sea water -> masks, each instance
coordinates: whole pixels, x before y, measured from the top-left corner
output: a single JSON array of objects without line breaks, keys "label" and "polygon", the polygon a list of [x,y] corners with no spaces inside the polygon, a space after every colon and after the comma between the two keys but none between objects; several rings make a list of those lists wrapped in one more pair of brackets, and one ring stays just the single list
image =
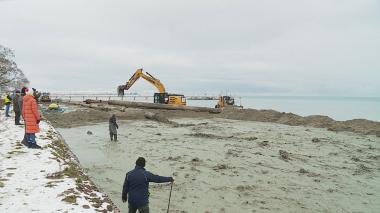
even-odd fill
[{"label": "sea water", "polygon": [[[376,121],[380,121],[380,97],[373,97],[369,98],[365,97],[315,97],[283,96],[248,96],[246,97],[235,97],[235,104],[241,105],[245,108],[264,109],[271,109],[282,112],[291,112],[302,116],[315,115],[326,115],[336,120],[346,120],[362,118]],[[215,107],[217,100],[187,100],[187,105],[194,106]]]}]

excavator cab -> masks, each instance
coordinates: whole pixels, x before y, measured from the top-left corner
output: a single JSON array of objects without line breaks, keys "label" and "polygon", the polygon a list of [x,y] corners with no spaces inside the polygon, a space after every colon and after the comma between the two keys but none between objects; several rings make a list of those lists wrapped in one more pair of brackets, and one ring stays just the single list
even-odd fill
[{"label": "excavator cab", "polygon": [[166,104],[168,100],[168,93],[154,93],[154,103]]}]

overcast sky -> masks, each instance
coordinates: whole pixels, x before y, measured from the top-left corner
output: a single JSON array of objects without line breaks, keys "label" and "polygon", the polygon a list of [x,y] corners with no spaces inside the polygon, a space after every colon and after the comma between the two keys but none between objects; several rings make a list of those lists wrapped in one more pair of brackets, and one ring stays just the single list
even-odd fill
[{"label": "overcast sky", "polygon": [[[86,90],[107,90],[114,91],[116,86],[125,82],[137,68],[142,67],[162,81],[169,92],[198,93],[218,93],[222,92],[262,94],[295,95],[380,96],[380,1],[376,0],[243,0],[193,0],[189,1],[175,0],[146,0],[142,1],[116,0],[0,0],[0,43],[15,50],[16,60],[34,86],[42,90],[61,91]],[[131,88],[132,92],[146,92],[155,91],[152,86],[142,80]]]}]

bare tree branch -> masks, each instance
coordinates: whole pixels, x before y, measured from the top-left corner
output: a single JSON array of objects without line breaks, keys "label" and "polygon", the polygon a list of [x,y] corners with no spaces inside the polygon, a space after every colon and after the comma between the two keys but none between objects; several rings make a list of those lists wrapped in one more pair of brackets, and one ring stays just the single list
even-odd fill
[{"label": "bare tree branch", "polygon": [[16,63],[14,60],[15,54],[14,56],[14,51],[9,48],[0,45],[0,89],[12,88],[12,89],[16,88],[20,86],[20,84],[25,84],[29,82],[28,80],[24,74],[21,69],[18,68]]}]

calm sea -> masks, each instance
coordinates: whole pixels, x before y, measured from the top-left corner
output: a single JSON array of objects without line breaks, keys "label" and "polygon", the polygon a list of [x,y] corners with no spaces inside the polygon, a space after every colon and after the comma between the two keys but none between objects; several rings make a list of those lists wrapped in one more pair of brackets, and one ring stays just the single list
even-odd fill
[{"label": "calm sea", "polygon": [[[358,118],[363,118],[376,121],[380,121],[380,97],[369,98],[365,97],[300,97],[286,96],[288,97],[280,96],[259,96],[255,97],[247,97],[235,98],[235,103],[244,105],[244,108],[267,109],[273,109],[282,112],[290,112],[304,116],[311,115],[326,115],[336,120],[346,120]],[[188,100],[188,105],[197,106],[214,107],[217,101],[201,100]]]}]

